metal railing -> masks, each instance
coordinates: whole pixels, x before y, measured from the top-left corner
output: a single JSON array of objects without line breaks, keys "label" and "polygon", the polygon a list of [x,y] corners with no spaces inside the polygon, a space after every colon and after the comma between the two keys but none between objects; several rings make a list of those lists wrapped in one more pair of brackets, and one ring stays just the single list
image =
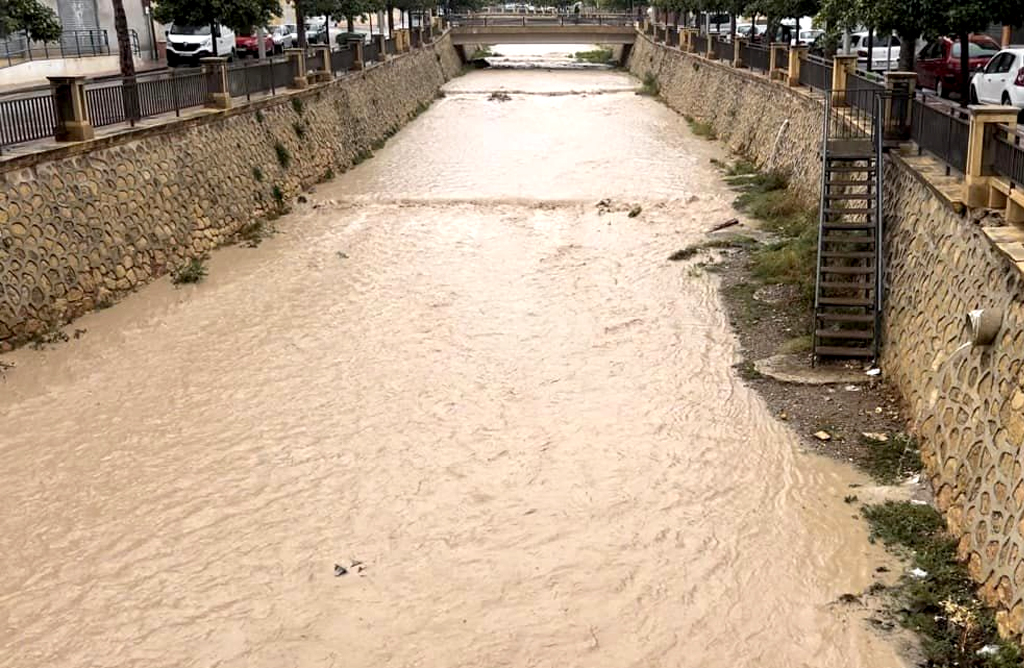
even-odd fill
[{"label": "metal railing", "polygon": [[365,63],[375,62],[381,59],[377,43],[374,41],[364,46],[363,54]]},{"label": "metal railing", "polygon": [[228,83],[229,91],[232,97],[245,97],[248,101],[254,93],[261,93],[269,91],[272,95],[276,93],[272,72],[273,60],[263,60],[251,64],[247,61],[243,61],[241,65],[228,68]]},{"label": "metal railing", "polygon": [[744,49],[744,61],[750,69],[757,70],[766,73],[770,66],[770,53],[767,47],[757,44],[748,43]]},{"label": "metal railing", "polygon": [[986,147],[983,155],[991,156],[992,161],[989,166],[991,171],[1008,179],[1013,187],[1017,188],[1024,187],[1024,149],[1021,145],[1021,136],[1004,125],[995,126],[991,124],[986,127]]},{"label": "metal railing", "polygon": [[934,102],[928,96],[921,94],[912,102],[911,121],[911,137],[921,151],[927,151],[961,173],[966,169],[969,128],[968,112],[960,108]]},{"label": "metal railing", "polygon": [[332,71],[336,77],[350,70],[354,63],[355,55],[352,49],[346,47],[332,52]]},{"label": "metal railing", "polygon": [[306,72],[325,71],[326,67],[326,63],[324,61],[323,49],[309,49],[305,56]]},{"label": "metal railing", "polygon": [[455,27],[506,27],[596,25],[609,26],[632,26],[636,22],[631,14],[606,13],[590,15],[557,15],[489,16],[485,15],[479,16],[452,16],[451,25]]},{"label": "metal railing", "polygon": [[[0,41],[0,67],[11,66],[30,61],[57,58],[73,58],[111,55],[117,52],[116,38],[112,46],[106,30],[97,29],[69,30],[62,32],[60,37],[53,41],[32,41],[23,33],[10,35]],[[134,30],[129,31],[133,53],[138,56],[140,52],[138,33]]]},{"label": "metal railing", "polygon": [[14,95],[0,100],[0,147],[44,138],[53,135],[57,119],[56,106],[51,87],[47,85],[19,91]]},{"label": "metal railing", "polygon": [[679,33],[677,29],[672,27],[668,29],[666,36],[666,45],[670,47],[679,47]]},{"label": "metal railing", "polygon": [[877,103],[878,94],[874,91],[854,90],[846,90],[832,90],[826,97],[829,101],[830,112],[827,117],[826,138],[842,140],[866,140],[871,138]]},{"label": "metal railing", "polygon": [[706,54],[708,49],[708,40],[707,36],[699,34],[694,34],[691,38],[694,52],[698,54]]},{"label": "metal railing", "polygon": [[385,51],[387,55],[395,55],[397,52],[397,47],[395,39],[390,38],[385,41]]},{"label": "metal railing", "polygon": [[714,52],[717,59],[731,62],[734,57],[734,45],[718,37],[713,37],[712,40]]},{"label": "metal railing", "polygon": [[205,105],[208,98],[208,74],[200,68],[190,69],[173,69],[149,75],[140,75],[133,77],[107,77],[95,79],[85,87],[85,96],[89,117],[94,127],[101,127],[118,123],[127,122],[132,125],[142,118],[173,112],[179,117],[181,110]]},{"label": "metal railing", "polygon": [[869,113],[873,113],[874,107],[874,98],[872,94],[884,90],[884,84],[868,78],[859,73],[852,73],[847,76],[847,87],[848,93],[853,92],[860,93],[851,96],[851,102],[855,105],[864,105],[860,108]]},{"label": "metal railing", "polygon": [[831,61],[823,58],[811,55],[807,55],[800,63],[800,75],[799,80],[801,85],[823,91],[832,88],[833,65]]}]

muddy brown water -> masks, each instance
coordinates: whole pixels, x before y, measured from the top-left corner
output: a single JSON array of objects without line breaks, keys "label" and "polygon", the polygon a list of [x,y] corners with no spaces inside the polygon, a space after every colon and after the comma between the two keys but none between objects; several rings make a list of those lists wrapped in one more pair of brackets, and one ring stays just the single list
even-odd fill
[{"label": "muddy brown water", "polygon": [[[337,666],[689,666],[693,667],[902,666],[895,650],[835,598],[867,586],[883,557],[842,497],[859,477],[846,466],[800,452],[798,442],[731,369],[738,354],[712,278],[665,259],[734,211],[710,161],[721,149],[689,134],[683,121],[659,103],[631,93],[637,82],[619,71],[477,71],[450,83],[447,96],[390,141],[378,155],[310,196],[259,249],[231,248],[214,254],[205,283],[175,290],[165,279],[72,325],[86,334],[44,352],[24,349],[2,359],[16,365],[0,383],[3,431],[0,449],[0,666],[71,666]],[[496,89],[514,90],[508,103],[486,99]],[[644,207],[636,219],[625,214],[634,202]]]}]

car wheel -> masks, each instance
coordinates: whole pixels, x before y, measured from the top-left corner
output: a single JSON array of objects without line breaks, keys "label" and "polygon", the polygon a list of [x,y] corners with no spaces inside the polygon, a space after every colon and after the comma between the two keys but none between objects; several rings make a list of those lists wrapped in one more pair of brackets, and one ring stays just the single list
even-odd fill
[{"label": "car wheel", "polygon": [[1005,106],[1011,106],[1011,101],[1009,95],[1004,91],[1001,98],[1001,104]]},{"label": "car wheel", "polygon": [[939,97],[944,98],[948,98],[949,93],[940,78],[936,83],[936,93]]},{"label": "car wheel", "polygon": [[970,89],[970,104],[976,105],[979,104],[976,87],[972,85]]}]

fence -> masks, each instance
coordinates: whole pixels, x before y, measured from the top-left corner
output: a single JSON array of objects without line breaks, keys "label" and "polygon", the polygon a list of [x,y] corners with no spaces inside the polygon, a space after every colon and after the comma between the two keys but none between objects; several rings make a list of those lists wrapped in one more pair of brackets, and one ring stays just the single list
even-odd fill
[{"label": "fence", "polygon": [[727,42],[719,38],[712,38],[712,41],[714,53],[717,59],[731,62],[734,57],[734,47],[731,42]]},{"label": "fence", "polygon": [[701,54],[706,54],[708,50],[708,39],[705,35],[695,34],[691,38],[694,52]]},{"label": "fence", "polygon": [[799,81],[801,85],[820,90],[827,90],[832,88],[833,65],[831,61],[815,56],[809,55],[801,60]]},{"label": "fence", "polygon": [[385,51],[387,55],[395,55],[397,52],[397,47],[395,39],[390,38],[385,41]]},{"label": "fence", "polygon": [[363,54],[364,56],[364,64],[381,60],[377,43],[374,41],[364,46]]},{"label": "fence", "polygon": [[[60,38],[51,42],[33,41],[24,33],[11,35],[0,40],[0,66],[10,66],[28,61],[55,58],[71,58],[110,55],[116,52],[116,39],[112,50],[110,40],[106,31],[98,29],[70,30],[62,32]],[[129,31],[133,53],[140,54],[138,35],[134,29]]]},{"label": "fence", "polygon": [[847,82],[848,94],[855,93],[851,97],[852,104],[857,105],[865,105],[861,107],[869,113],[873,113],[873,94],[878,92],[884,90],[884,84],[870,78],[861,73],[857,72],[847,75]]},{"label": "fence", "polygon": [[102,127],[113,124],[127,122],[133,125],[138,119],[173,112],[179,116],[181,110],[205,105],[208,97],[208,74],[199,68],[190,70],[171,70],[169,74],[162,72],[155,75],[143,75],[127,78],[109,77],[93,80],[85,89],[85,98],[90,121],[94,127]]},{"label": "fence", "polygon": [[352,68],[355,58],[354,52],[349,48],[345,48],[332,52],[332,70],[336,76],[348,71]]},{"label": "fence", "polygon": [[920,151],[927,151],[943,161],[949,166],[962,173],[966,166],[969,131],[969,122],[967,112],[962,109],[938,103],[923,94],[913,100],[911,115],[911,137],[917,144]]},{"label": "fence", "polygon": [[767,73],[770,66],[770,53],[767,47],[761,45],[748,43],[745,48],[744,56],[743,60],[750,69]]},{"label": "fence", "polygon": [[666,45],[672,47],[679,47],[679,31],[673,27],[668,29],[666,36]]},{"label": "fence", "polygon": [[0,147],[13,144],[45,138],[52,135],[56,126],[57,114],[51,88],[44,86],[20,91],[9,99],[0,99]]},{"label": "fence", "polygon": [[1021,145],[1021,137],[1007,127],[1001,125],[996,128],[991,125],[986,128],[986,145],[984,154],[992,157],[991,170],[997,174],[1005,177],[1011,181],[1015,187],[1024,187],[1024,149]]}]

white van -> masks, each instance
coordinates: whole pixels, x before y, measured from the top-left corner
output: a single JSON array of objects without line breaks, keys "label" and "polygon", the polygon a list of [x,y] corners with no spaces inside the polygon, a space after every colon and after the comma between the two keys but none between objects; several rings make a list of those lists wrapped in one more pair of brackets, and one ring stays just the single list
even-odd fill
[{"label": "white van", "polygon": [[[235,43],[236,37],[234,31],[227,27],[218,25],[215,30],[215,34],[211,36],[211,26],[201,26],[171,25],[166,32],[167,42],[167,65],[173,67],[184,65],[191,66],[197,66],[201,58],[210,57],[215,55],[233,60],[235,53]],[[214,40],[216,40],[216,55],[214,52]]]}]

